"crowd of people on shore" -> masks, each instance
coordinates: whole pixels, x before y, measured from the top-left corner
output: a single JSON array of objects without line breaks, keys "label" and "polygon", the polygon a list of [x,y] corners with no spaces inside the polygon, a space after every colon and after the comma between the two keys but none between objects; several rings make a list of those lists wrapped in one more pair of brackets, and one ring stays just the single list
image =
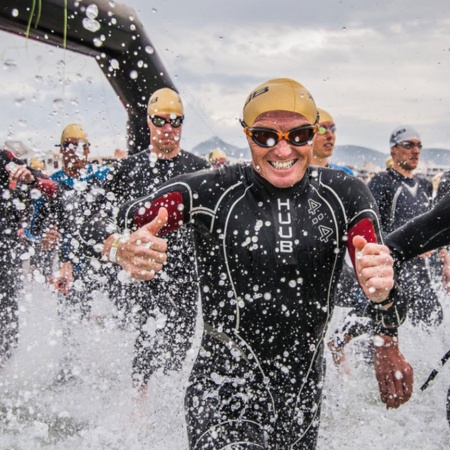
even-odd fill
[{"label": "crowd of people on shore", "polygon": [[[200,297],[204,336],[186,388],[185,406],[189,445],[193,449],[242,448],[315,448],[320,421],[325,348],[330,349],[337,366],[345,362],[347,345],[356,337],[366,335],[382,402],[389,408],[398,408],[410,399],[413,389],[413,370],[400,351],[398,329],[405,320],[430,331],[446,323],[437,288],[450,293],[450,260],[446,224],[427,238],[409,228],[447,202],[450,174],[444,174],[435,197],[431,183],[415,174],[422,146],[419,132],[405,124],[394,129],[389,138],[391,166],[364,184],[349,168],[331,163],[337,130],[332,114],[317,106],[310,92],[294,79],[271,79],[254,88],[244,103],[241,122],[252,156],[251,162],[228,165],[226,152],[215,148],[206,160],[180,148],[185,109],[178,93],[166,87],[151,94],[146,112],[150,136],[149,148],[106,167],[89,163],[90,143],[84,126],[73,122],[64,128],[59,144],[63,168],[49,176],[6,150],[0,150],[1,207],[0,232],[1,287],[0,320],[0,366],[7,363],[20,339],[18,307],[23,288],[23,261],[31,258],[33,270],[41,272],[58,295],[58,313],[63,329],[65,353],[57,379],[65,384],[76,377],[72,370],[80,348],[72,329],[77,323],[90,322],[92,305],[100,291],[105,292],[113,303],[118,326],[137,329],[130,380],[140,396],[146,398],[148,381],[155,371],[180,370],[193,339]],[[326,334],[335,306],[349,307],[349,314],[327,343]],[[404,256],[414,236],[416,251]]]}]

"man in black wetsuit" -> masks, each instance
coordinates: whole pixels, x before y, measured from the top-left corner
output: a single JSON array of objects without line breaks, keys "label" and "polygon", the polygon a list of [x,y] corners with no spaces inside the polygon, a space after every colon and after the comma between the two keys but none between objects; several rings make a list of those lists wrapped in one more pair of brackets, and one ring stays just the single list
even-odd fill
[{"label": "man in black wetsuit", "polygon": [[[165,242],[154,233],[173,230],[186,223],[194,229],[201,289],[204,330],[202,344],[191,374],[185,400],[190,447],[196,449],[240,448],[253,449],[315,448],[319,424],[323,375],[323,341],[333,309],[333,296],[347,247],[354,262],[358,278],[366,295],[373,302],[390,306],[389,294],[393,284],[392,262],[387,248],[380,244],[377,213],[373,198],[364,183],[339,171],[309,167],[312,155],[311,143],[317,128],[317,110],[311,95],[301,84],[289,79],[275,79],[262,84],[252,91],[245,103],[242,122],[252,154],[252,165],[235,165],[178,177],[161,186],[155,193],[123,206],[117,215],[122,236],[110,237],[102,218],[92,222],[82,230],[85,240],[103,244],[102,253],[106,258],[113,251],[114,258],[134,277],[150,280],[165,261]],[[383,401],[390,407],[397,407],[411,396],[412,370],[399,351],[394,329],[380,329],[383,335],[377,348],[377,375]]]},{"label": "man in black wetsuit", "polygon": [[[422,144],[418,132],[411,127],[402,125],[394,129],[390,136],[392,166],[386,170],[375,175],[368,185],[377,203],[379,210],[382,230],[385,235],[400,227],[409,220],[429,210],[431,206],[432,192],[432,184],[424,178],[413,174],[418,165]],[[400,288],[397,303],[402,309],[401,320],[405,319],[407,313],[415,326],[423,324],[429,327],[438,325],[442,322],[443,316],[442,308],[436,293],[431,284],[430,274],[426,259],[427,255],[415,258],[402,265],[399,271],[398,278]],[[331,346],[335,361],[343,360],[344,346],[353,338],[363,334],[371,332],[371,322],[364,317],[365,303],[356,295],[355,308],[347,315],[342,326],[336,330],[331,341]]]},{"label": "man in black wetsuit", "polygon": [[[151,283],[135,284],[131,283],[118,274],[117,266],[110,268],[111,294],[122,316],[127,320],[133,319],[139,331],[135,346],[132,372],[133,384],[141,393],[145,394],[149,376],[159,368],[166,370],[179,370],[193,339],[197,314],[198,290],[193,243],[190,230],[181,229],[169,236],[170,260],[163,272]],[[206,160],[180,148],[184,116],[183,103],[178,93],[166,87],[153,93],[150,97],[147,110],[150,133],[149,149],[119,161],[108,175],[103,187],[105,195],[98,198],[97,208],[109,210],[115,208],[128,201],[139,198],[155,190],[163,183],[178,175],[189,173],[210,167]]]},{"label": "man in black wetsuit", "polygon": [[0,368],[11,355],[13,350],[17,346],[19,334],[18,313],[18,302],[23,286],[23,276],[22,271],[23,255],[32,256],[34,248],[19,238],[19,231],[27,226],[29,215],[28,211],[31,207],[31,198],[37,198],[42,194],[52,196],[56,190],[55,183],[48,179],[40,172],[27,167],[24,161],[17,158],[12,152],[0,148],[0,271]]}]

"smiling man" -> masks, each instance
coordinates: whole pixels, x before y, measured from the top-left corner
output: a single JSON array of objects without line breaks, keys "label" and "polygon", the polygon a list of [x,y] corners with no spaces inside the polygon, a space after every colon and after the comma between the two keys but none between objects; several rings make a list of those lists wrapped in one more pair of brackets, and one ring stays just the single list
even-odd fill
[{"label": "smiling man", "polygon": [[[234,165],[174,178],[149,196],[122,206],[118,216],[119,232],[126,235],[119,240],[115,259],[135,277],[152,278],[164,259],[164,244],[153,234],[167,220],[163,233],[187,224],[193,227],[201,289],[204,332],[200,350],[192,370],[185,400],[190,449],[246,448],[315,448],[319,423],[323,375],[323,341],[333,310],[333,295],[347,247],[352,255],[358,277],[369,302],[389,305],[393,278],[392,259],[387,248],[379,244],[378,219],[372,196],[362,182],[339,171],[308,168],[312,157],[312,141],[317,128],[317,108],[309,92],[296,81],[284,78],[267,81],[253,90],[245,103],[242,123],[252,154],[252,163]],[[380,329],[378,378],[383,401],[390,407],[397,407],[410,397],[412,386],[412,369],[400,354],[393,329]],[[114,241],[97,221],[83,230],[85,240],[104,244],[102,254],[107,257]]]}]

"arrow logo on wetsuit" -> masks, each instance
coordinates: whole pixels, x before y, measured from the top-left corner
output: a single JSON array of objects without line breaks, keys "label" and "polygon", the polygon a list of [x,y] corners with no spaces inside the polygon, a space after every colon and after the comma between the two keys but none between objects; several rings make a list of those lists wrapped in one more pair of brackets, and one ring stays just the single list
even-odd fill
[{"label": "arrow logo on wetsuit", "polygon": [[417,197],[418,188],[418,184],[417,182],[412,186],[407,185],[409,184],[403,183],[404,187],[408,190],[413,197]]},{"label": "arrow logo on wetsuit", "polygon": [[311,199],[309,199],[308,202],[310,208],[308,211],[310,214],[315,215],[315,214],[319,208],[320,208],[321,204]]},{"label": "arrow logo on wetsuit", "polygon": [[322,225],[319,225],[319,230],[321,235],[320,240],[320,241],[325,242],[327,242],[329,237],[332,233],[332,229],[329,228]]}]

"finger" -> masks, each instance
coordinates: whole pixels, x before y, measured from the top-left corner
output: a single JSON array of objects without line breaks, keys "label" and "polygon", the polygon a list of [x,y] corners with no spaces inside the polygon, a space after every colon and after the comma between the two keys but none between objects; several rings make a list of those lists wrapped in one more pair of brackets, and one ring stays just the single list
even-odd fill
[{"label": "finger", "polygon": [[364,253],[364,255],[375,255],[386,256],[390,255],[390,252],[388,247],[384,245],[375,243],[366,243],[368,244],[364,245],[362,249]]},{"label": "finger", "polygon": [[129,271],[125,266],[124,269],[128,272],[131,277],[139,280],[148,281],[153,279],[155,275],[156,271],[154,270],[137,269],[133,266]]},{"label": "finger", "polygon": [[138,247],[134,253],[133,251],[133,265],[139,265],[144,266],[152,262],[156,262],[162,265],[167,259],[167,254],[164,252],[160,252],[152,249],[148,249],[140,247]]},{"label": "finger", "polygon": [[358,252],[362,251],[363,247],[367,244],[367,240],[363,237],[358,235],[359,236],[355,236],[352,241],[353,245],[355,248],[357,252]]},{"label": "finger", "polygon": [[403,403],[407,402],[411,397],[413,392],[414,379],[413,372],[413,371],[410,365],[408,363],[408,367],[404,369],[403,374],[403,392],[404,394]]},{"label": "finger", "polygon": [[151,222],[145,226],[146,228],[151,234],[156,235],[163,226],[167,223],[168,219],[168,214],[167,209],[163,207],[159,209],[157,217]]},{"label": "finger", "polygon": [[399,401],[398,396],[393,378],[390,374],[385,375],[384,393],[385,403],[387,408],[397,408],[399,405]]}]

